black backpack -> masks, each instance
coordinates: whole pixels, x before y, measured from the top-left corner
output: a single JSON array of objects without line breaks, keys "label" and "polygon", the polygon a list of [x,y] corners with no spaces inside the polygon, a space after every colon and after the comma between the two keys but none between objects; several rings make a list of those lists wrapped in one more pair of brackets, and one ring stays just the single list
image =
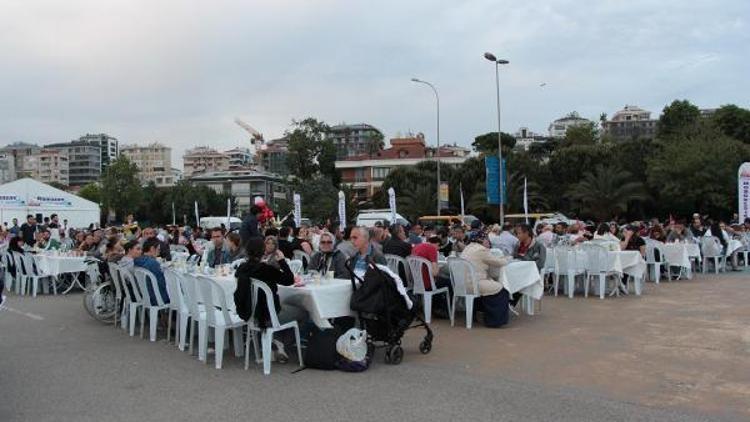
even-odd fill
[{"label": "black backpack", "polygon": [[304,356],[304,364],[306,368],[310,368],[326,370],[332,370],[337,369],[336,364],[340,357],[336,349],[336,345],[337,341],[346,331],[354,326],[354,318],[342,317],[335,320],[332,328],[328,329],[321,329],[314,327],[311,329],[307,337],[307,346]]}]

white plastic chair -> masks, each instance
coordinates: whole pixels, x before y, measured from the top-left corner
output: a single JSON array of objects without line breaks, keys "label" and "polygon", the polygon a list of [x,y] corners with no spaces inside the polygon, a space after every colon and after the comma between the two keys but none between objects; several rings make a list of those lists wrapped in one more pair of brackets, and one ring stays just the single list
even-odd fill
[{"label": "white plastic chair", "polygon": [[[432,300],[432,296],[445,293],[446,302],[449,315],[453,315],[449,295],[449,291],[447,287],[437,288],[435,285],[434,276],[432,270],[432,263],[424,258],[417,256],[411,255],[406,258],[410,270],[413,283],[413,291],[415,295],[419,295],[423,296],[425,321],[427,323],[431,323]],[[422,269],[426,268],[428,275],[430,286],[429,290],[425,289],[423,274]],[[451,324],[453,324],[453,319],[451,316]]]},{"label": "white plastic chair", "polygon": [[[135,278],[143,297],[141,309],[141,338],[144,334],[145,312],[147,309],[149,313],[150,342],[155,342],[157,333],[157,323],[159,311],[169,309],[169,303],[165,303],[162,297],[158,285],[157,277],[151,272],[143,268],[136,267],[134,271]],[[150,293],[148,288],[148,284],[152,288]],[[156,302],[155,306],[152,302]]]},{"label": "white plastic chair", "polygon": [[578,254],[571,246],[561,245],[554,248],[555,265],[554,290],[555,297],[558,295],[559,279],[562,276],[566,277],[567,285],[567,291],[569,298],[573,298],[575,289],[575,278],[579,275],[585,275],[585,262],[580,262]]},{"label": "white plastic chair", "polygon": [[657,261],[655,251],[657,250],[657,246],[655,241],[648,239],[646,242],[646,258],[647,268],[651,270],[649,273],[650,279],[656,283],[654,284],[659,284],[661,275],[661,267],[663,263],[664,258],[664,254],[660,249],[660,260]]},{"label": "white plastic chair", "polygon": [[709,260],[713,260],[716,275],[726,266],[726,257],[723,253],[721,244],[718,238],[713,236],[704,236],[700,242],[701,251],[703,256],[702,269],[703,273],[707,273],[708,264]]},{"label": "white plastic chair", "polygon": [[8,292],[13,291],[14,288],[17,287],[18,283],[15,276],[11,273],[11,267],[17,276],[18,270],[16,267],[15,260],[12,252],[7,251],[2,254],[2,265],[4,272],[3,274],[5,287]]},{"label": "white plastic chair", "polygon": [[[185,295],[185,299],[189,312],[189,321],[188,326],[183,329],[184,331],[180,333],[184,351],[184,336],[188,334],[189,340],[189,352],[192,356],[195,334],[195,327],[198,326],[200,338],[200,330],[204,328],[198,321],[198,316],[206,310],[202,302],[200,294],[195,277],[189,274],[181,274],[179,281],[182,287],[182,291]],[[206,356],[201,356],[199,352],[198,360],[204,360]],[[187,329],[189,327],[189,333]]]},{"label": "white plastic chair", "polygon": [[[214,328],[215,354],[215,369],[221,369],[227,328],[232,330],[235,353],[237,357],[242,356],[242,327],[249,325],[234,312],[229,310],[224,291],[219,284],[207,277],[200,276],[195,277],[197,286],[200,290],[205,310],[198,317],[199,325],[204,324],[205,330],[199,330],[199,355],[207,356],[208,336],[210,328]],[[208,359],[204,359],[205,364]]]},{"label": "white plastic chair", "polygon": [[230,264],[232,269],[235,270],[245,263],[248,260],[245,258],[241,258],[231,262],[231,264]]},{"label": "white plastic chair", "polygon": [[392,254],[385,254],[384,257],[386,258],[387,266],[391,271],[400,276],[401,274],[400,270],[403,269],[405,274],[405,279],[403,280],[406,284],[406,290],[413,290],[413,281],[411,276],[411,272],[409,269],[409,265],[405,259],[400,256]]},{"label": "white plastic chair", "polygon": [[300,260],[295,260],[288,260],[288,264],[293,274],[297,275],[302,273],[303,269],[303,262]]},{"label": "white plastic chair", "polygon": [[176,252],[180,253],[187,254],[189,255],[189,251],[186,246],[179,244],[170,244],[170,251],[172,252]]},{"label": "white plastic chair", "polygon": [[307,267],[311,261],[311,257],[307,253],[302,250],[297,249],[293,251],[293,258],[294,260],[298,260],[303,263],[303,268],[307,268]]},{"label": "white plastic chair", "polygon": [[[473,319],[473,310],[474,300],[479,297],[478,280],[475,269],[471,263],[464,259],[453,257],[447,257],[447,263],[453,288],[453,295],[451,311],[451,325],[454,326],[454,318],[457,302],[459,297],[464,299],[466,314],[466,328],[471,330]],[[471,286],[471,294],[466,286]]]},{"label": "white plastic chair", "polygon": [[178,273],[168,268],[164,270],[167,289],[170,299],[168,314],[167,331],[167,343],[170,340],[171,330],[172,315],[175,314],[175,343],[181,351],[184,350],[185,342],[185,335],[187,323],[190,314],[180,282]]},{"label": "white plastic chair", "polygon": [[[118,272],[126,298],[128,313],[128,327],[130,337],[134,336],[136,319],[138,312],[142,310],[144,298],[133,274],[128,270],[119,267]],[[141,319],[143,319],[142,312],[141,313]]]},{"label": "white plastic chair", "polygon": [[609,268],[609,255],[607,249],[602,246],[594,244],[582,244],[581,247],[586,255],[586,279],[584,285],[584,295],[588,298],[588,294],[591,278],[598,278],[599,282],[599,298],[603,300],[606,292],[606,283],[607,277],[612,277],[615,282],[615,287],[614,291],[619,297],[620,273]]},{"label": "white plastic chair", "polygon": [[113,263],[107,263],[107,268],[108,272],[111,282],[115,289],[115,300],[114,325],[115,329],[117,327],[118,315],[119,315],[122,326],[122,311],[124,314],[125,307],[123,302],[124,300],[123,290],[118,271],[117,264]]},{"label": "white plastic chair", "polygon": [[[260,333],[264,374],[269,376],[271,368],[271,361],[273,334],[288,329],[293,329],[295,336],[296,346],[298,354],[299,366],[303,366],[299,328],[297,321],[290,321],[283,324],[279,322],[275,307],[273,294],[267,284],[257,279],[252,279],[252,286],[253,290],[252,299],[252,309],[255,310],[258,302],[258,298],[260,294],[264,295],[271,326],[264,328],[260,328],[255,320],[251,319],[250,326],[250,331]],[[254,333],[252,336],[248,333],[245,350],[245,368],[247,371],[249,364],[249,346],[251,340],[255,345],[256,357],[258,352]]]},{"label": "white plastic chair", "polygon": [[31,254],[26,253],[24,254],[16,254],[17,259],[16,264],[17,278],[18,276],[20,267],[20,276],[22,280],[22,289],[26,294],[26,288],[28,288],[30,294],[34,297],[36,297],[40,286],[40,282],[47,282],[50,289],[56,295],[57,293],[55,280],[54,276],[41,273],[37,267],[34,258]]}]

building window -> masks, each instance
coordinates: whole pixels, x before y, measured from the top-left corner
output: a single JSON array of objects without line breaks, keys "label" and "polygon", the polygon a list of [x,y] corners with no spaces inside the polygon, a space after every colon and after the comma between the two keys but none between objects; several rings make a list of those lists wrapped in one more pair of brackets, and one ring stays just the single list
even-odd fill
[{"label": "building window", "polygon": [[390,171],[390,167],[377,167],[373,168],[373,179],[378,180],[382,180],[386,178]]}]

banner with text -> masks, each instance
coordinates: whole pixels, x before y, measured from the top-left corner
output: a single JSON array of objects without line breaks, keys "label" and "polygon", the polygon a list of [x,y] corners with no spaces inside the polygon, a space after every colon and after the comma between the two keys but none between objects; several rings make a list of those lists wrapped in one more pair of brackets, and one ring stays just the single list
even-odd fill
[{"label": "banner with text", "polygon": [[738,213],[740,222],[743,222],[745,218],[750,218],[750,162],[745,162],[740,167],[738,171],[738,188],[739,208]]},{"label": "banner with text", "polygon": [[497,156],[485,156],[486,178],[486,195],[488,204],[506,204],[506,180],[505,175],[506,159],[503,160],[502,179],[498,164],[499,161]]}]

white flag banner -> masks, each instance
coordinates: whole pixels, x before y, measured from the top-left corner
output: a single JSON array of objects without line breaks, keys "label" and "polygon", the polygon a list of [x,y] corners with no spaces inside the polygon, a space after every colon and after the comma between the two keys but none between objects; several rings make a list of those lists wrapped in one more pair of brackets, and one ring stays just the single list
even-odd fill
[{"label": "white flag banner", "polygon": [[462,184],[460,184],[460,198],[461,216],[462,222],[464,221],[465,213],[464,194],[463,196]]},{"label": "white flag banner", "polygon": [[345,229],[346,225],[346,213],[345,196],[343,191],[339,191],[338,196],[338,211],[340,226],[341,230]]},{"label": "white flag banner", "polygon": [[195,210],[196,225],[200,225],[199,213],[198,204],[196,200],[194,204]]},{"label": "white flag banner", "polygon": [[741,224],[746,218],[750,218],[750,162],[745,162],[740,167],[738,171],[738,188],[739,210],[738,208],[739,223]]},{"label": "white flag banner", "polygon": [[226,227],[227,231],[229,231],[231,227],[231,198],[227,198],[227,216]]},{"label": "white flag banner", "polygon": [[389,200],[390,216],[391,216],[390,221],[391,225],[396,223],[396,200],[395,191],[392,187],[388,189]]},{"label": "white flag banner", "polygon": [[525,223],[527,224],[529,223],[528,214],[528,205],[527,184],[527,180],[528,179],[524,178],[524,190],[523,203],[525,218]]},{"label": "white flag banner", "polygon": [[294,219],[296,227],[300,227],[301,225],[301,199],[299,194],[295,193],[293,197],[294,205]]},{"label": "white flag banner", "polygon": [[171,203],[172,209],[172,224],[175,225],[176,225],[176,220],[175,207],[174,202]]}]

